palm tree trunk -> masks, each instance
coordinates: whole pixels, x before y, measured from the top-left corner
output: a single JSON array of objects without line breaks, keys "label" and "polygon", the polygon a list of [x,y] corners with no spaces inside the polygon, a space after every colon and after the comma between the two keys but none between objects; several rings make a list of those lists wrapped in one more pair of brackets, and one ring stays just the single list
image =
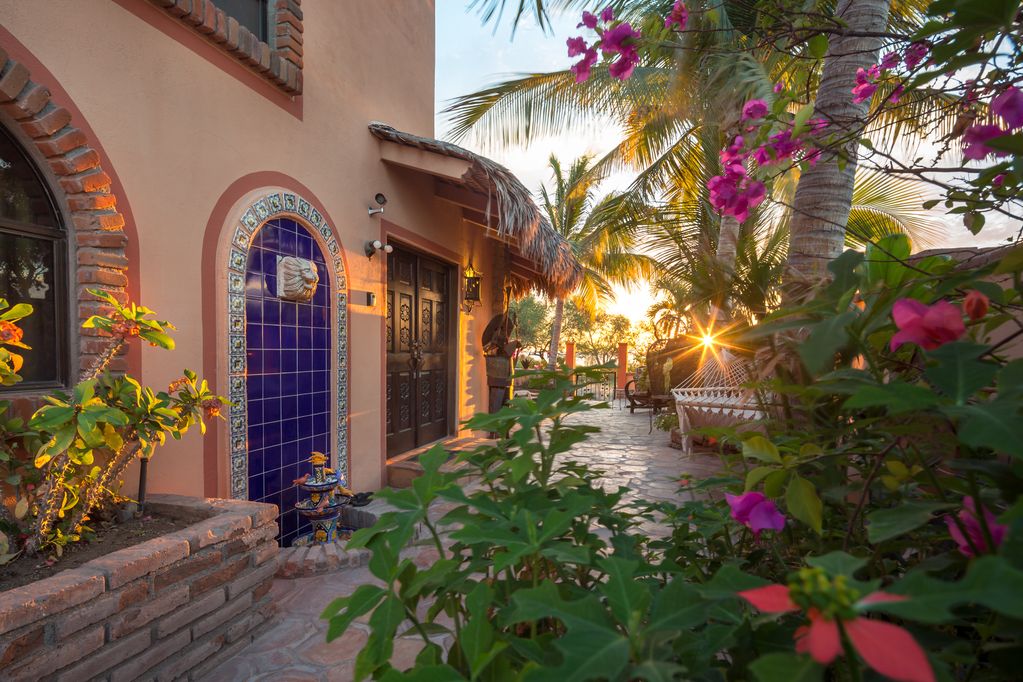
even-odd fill
[{"label": "palm tree trunk", "polygon": [[548,369],[554,371],[557,367],[558,352],[560,344],[560,338],[562,326],[564,309],[564,300],[561,298],[557,298],[552,325],[551,340],[549,352]]},{"label": "palm tree trunk", "polygon": [[[722,215],[720,223],[715,257],[722,280],[722,284],[730,283],[737,265],[737,244],[739,236],[740,224],[733,215]],[[726,286],[720,292],[722,299],[711,301],[710,323],[721,325],[726,323],[727,294],[730,286]]]},{"label": "palm tree trunk", "polygon": [[857,157],[856,150],[870,102],[853,103],[853,90],[857,68],[867,68],[876,62],[881,39],[877,37],[861,37],[865,34],[876,34],[885,31],[891,0],[839,0],[835,18],[844,22],[847,35],[836,33],[831,36],[815,104],[815,116],[827,120],[830,125],[828,130],[842,140],[837,148],[825,152],[817,164],[800,177],[794,199],[789,250],[783,281],[790,295],[827,277],[826,265],[842,252],[852,198]]},{"label": "palm tree trunk", "polygon": [[720,223],[718,241],[716,249],[716,258],[720,266],[726,268],[730,271],[734,271],[736,265],[737,251],[737,243],[739,235],[740,224],[732,215],[722,215]]}]

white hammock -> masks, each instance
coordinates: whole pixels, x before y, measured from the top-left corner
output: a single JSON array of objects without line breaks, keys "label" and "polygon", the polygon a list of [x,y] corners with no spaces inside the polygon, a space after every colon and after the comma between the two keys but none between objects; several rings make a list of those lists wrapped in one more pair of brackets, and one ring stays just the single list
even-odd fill
[{"label": "white hammock", "polygon": [[692,429],[714,426],[735,426],[763,420],[767,417],[754,390],[745,387],[752,379],[747,362],[723,349],[716,358],[707,358],[699,368],[671,391],[675,403],[684,450],[688,454],[692,452]]}]

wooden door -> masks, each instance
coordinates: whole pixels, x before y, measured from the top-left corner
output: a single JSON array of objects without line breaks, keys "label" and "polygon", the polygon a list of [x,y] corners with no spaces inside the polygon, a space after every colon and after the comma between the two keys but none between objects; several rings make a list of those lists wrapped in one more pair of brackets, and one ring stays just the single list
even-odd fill
[{"label": "wooden door", "polygon": [[450,432],[449,406],[453,372],[450,326],[452,322],[451,267],[440,262],[409,250],[396,248],[388,257],[386,418],[387,454],[392,456],[447,436]]}]

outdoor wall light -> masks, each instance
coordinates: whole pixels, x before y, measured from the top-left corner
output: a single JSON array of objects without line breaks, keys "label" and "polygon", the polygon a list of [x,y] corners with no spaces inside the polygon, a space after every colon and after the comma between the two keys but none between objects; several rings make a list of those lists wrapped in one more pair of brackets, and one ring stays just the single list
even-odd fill
[{"label": "outdoor wall light", "polygon": [[464,279],[464,289],[462,307],[466,313],[470,313],[474,307],[481,304],[481,291],[482,273],[476,270],[470,261],[463,273]]},{"label": "outdoor wall light", "polygon": [[367,210],[370,217],[375,215],[384,213],[384,207],[387,202],[386,196],[382,193],[377,193],[374,198],[375,202],[379,205],[377,207],[369,206]]},{"label": "outdoor wall light", "polygon": [[389,244],[385,244],[379,240],[375,240],[366,242],[364,250],[367,257],[371,259],[379,250],[387,254],[393,253],[394,247]]}]

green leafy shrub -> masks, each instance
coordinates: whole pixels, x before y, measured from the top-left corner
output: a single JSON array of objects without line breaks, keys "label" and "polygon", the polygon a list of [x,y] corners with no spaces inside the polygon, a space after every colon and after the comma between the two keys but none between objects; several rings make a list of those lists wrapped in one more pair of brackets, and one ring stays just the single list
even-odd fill
[{"label": "green leafy shrub", "polygon": [[[89,291],[109,307],[110,314],[89,317],[82,326],[103,331],[108,344],[70,393],[59,391],[44,398],[45,404],[26,421],[12,414],[10,401],[0,401],[0,461],[7,471],[3,482],[14,494],[13,523],[2,529],[5,535],[25,538],[16,550],[7,538],[8,549],[0,552],[10,559],[22,551],[32,554],[45,550],[61,555],[66,544],[78,541],[91,531],[87,523],[117,500],[122,475],[132,460],[151,457],[168,437],[178,439],[196,424],[205,433],[204,419],[216,418],[227,401],[211,392],[206,382],[188,370],[165,391],[154,391],[129,376],[107,372],[109,363],[126,344],[137,338],[171,351],[174,347],[167,322],[154,319],[152,310],[133,304],[123,306],[106,292]],[[20,360],[11,360],[13,354],[0,347],[0,371],[8,385],[17,383]],[[0,313],[0,326],[31,314],[31,306],[21,305]],[[22,347],[20,329],[2,326],[0,342]]]},{"label": "green leafy shrub", "polygon": [[[765,388],[778,397],[775,415],[763,433],[721,433],[739,452],[722,456],[722,476],[686,483],[689,502],[625,505],[626,490],[604,491],[598,472],[564,454],[591,433],[584,414],[596,405],[569,394],[570,378],[558,374],[535,401],[514,399],[498,413],[474,416],[466,427],[500,434],[497,443],[460,456],[468,468],[451,474],[439,470],[447,455],[438,447],[422,458],[425,472],[410,489],[380,493],[398,509],[352,539],[373,552],[370,570],[384,585],[365,586],[328,607],[329,638],[338,637],[354,619],[369,614],[372,636],[357,660],[357,678],[399,679],[388,663],[395,635],[421,636],[424,646],[409,679],[693,679],[822,680],[827,666],[835,679],[858,679],[879,673],[899,679],[1010,679],[1023,648],[1023,464],[1023,362],[1001,355],[1016,333],[1023,261],[1017,254],[978,270],[960,271],[945,257],[904,263],[904,239],[894,236],[864,254],[849,252],[832,264],[834,280],[815,300],[769,318],[754,330],[777,373],[764,378]],[[929,333],[892,309],[939,309],[952,333],[934,346],[923,335]],[[420,567],[400,554],[419,523],[425,526],[440,557],[431,567]],[[836,647],[831,651],[809,649],[805,633],[817,631]],[[440,518],[431,520],[428,508],[437,502],[455,506]],[[457,482],[468,470],[479,479],[471,493]],[[650,534],[641,523],[659,521],[665,533]],[[907,330],[929,350],[912,341],[899,345]]]}]

